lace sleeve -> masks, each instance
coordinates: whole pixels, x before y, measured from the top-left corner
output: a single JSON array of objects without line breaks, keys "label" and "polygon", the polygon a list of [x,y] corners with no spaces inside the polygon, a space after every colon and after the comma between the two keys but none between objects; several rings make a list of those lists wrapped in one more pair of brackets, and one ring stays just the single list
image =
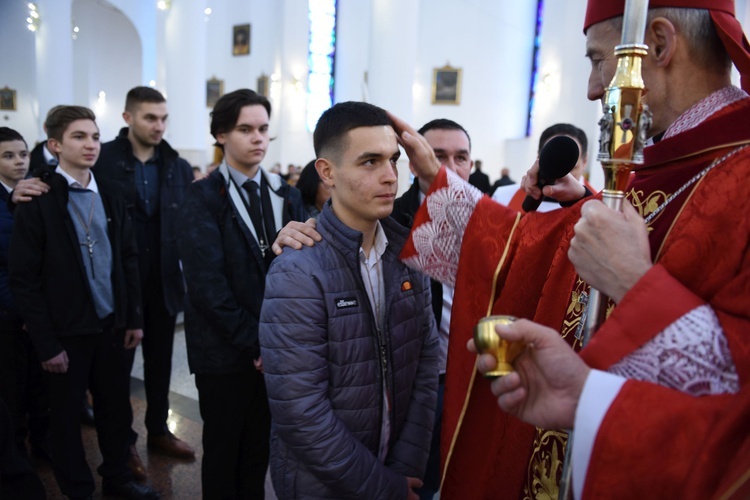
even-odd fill
[{"label": "lace sleeve", "polygon": [[685,314],[637,350],[633,352],[611,367],[609,372],[631,379],[653,382],[695,396],[735,393],[739,391],[739,380],[724,332],[715,313],[709,305],[702,305]]},{"label": "lace sleeve", "polygon": [[442,187],[429,194],[425,201],[430,220],[412,229],[412,239],[416,250],[416,254],[403,260],[405,264],[422,272],[443,283],[454,287],[463,235],[473,212],[483,195],[480,191],[463,180],[450,169],[447,173],[447,186]]}]

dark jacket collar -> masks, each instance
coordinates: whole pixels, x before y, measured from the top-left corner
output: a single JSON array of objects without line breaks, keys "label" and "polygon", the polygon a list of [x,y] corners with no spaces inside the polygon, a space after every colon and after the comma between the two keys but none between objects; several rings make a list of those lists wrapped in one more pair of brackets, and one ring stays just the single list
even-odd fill
[{"label": "dark jacket collar", "polygon": [[[169,145],[166,140],[162,139],[160,143],[156,147],[158,154],[158,158],[165,162],[173,160],[179,156],[178,152]],[[114,141],[117,144],[125,150],[129,156],[133,156],[132,145],[128,139],[129,127],[123,127]]]},{"label": "dark jacket collar", "polygon": [[[347,226],[334,214],[329,200],[325,203],[319,219],[319,230],[324,239],[327,232],[332,244],[344,252],[348,258],[353,258],[358,262],[360,249],[363,236],[361,232]],[[380,221],[388,242],[385,255],[392,254],[397,257],[407,238],[409,230],[400,225],[389,216]]]}]

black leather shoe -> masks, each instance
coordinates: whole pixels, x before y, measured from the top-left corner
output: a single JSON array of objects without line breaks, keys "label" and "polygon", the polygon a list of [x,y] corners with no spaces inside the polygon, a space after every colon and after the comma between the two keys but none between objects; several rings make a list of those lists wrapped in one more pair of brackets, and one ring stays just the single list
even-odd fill
[{"label": "black leather shoe", "polygon": [[145,485],[140,484],[134,481],[131,481],[123,484],[115,485],[103,484],[103,490],[104,494],[111,495],[127,499],[136,500],[155,500],[160,498],[160,496],[156,491]]}]

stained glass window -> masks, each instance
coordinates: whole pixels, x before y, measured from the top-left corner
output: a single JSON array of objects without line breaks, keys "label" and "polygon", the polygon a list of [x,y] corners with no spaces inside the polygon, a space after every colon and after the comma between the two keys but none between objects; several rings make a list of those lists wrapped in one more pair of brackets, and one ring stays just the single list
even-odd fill
[{"label": "stained glass window", "polygon": [[307,114],[306,121],[308,131],[313,131],[321,114],[333,105],[334,85],[334,73],[336,34],[336,0],[309,0],[309,22],[310,28],[308,53],[307,106]]}]

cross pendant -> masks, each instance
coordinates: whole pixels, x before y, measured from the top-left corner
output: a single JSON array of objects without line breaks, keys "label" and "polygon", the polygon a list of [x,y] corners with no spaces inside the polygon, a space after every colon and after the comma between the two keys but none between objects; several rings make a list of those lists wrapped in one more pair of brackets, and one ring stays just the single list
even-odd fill
[{"label": "cross pendant", "polygon": [[80,243],[81,246],[85,246],[87,248],[91,265],[92,279],[95,279],[94,263],[93,258],[93,248],[97,241],[95,240],[91,240],[90,235],[87,234],[85,241]]}]

